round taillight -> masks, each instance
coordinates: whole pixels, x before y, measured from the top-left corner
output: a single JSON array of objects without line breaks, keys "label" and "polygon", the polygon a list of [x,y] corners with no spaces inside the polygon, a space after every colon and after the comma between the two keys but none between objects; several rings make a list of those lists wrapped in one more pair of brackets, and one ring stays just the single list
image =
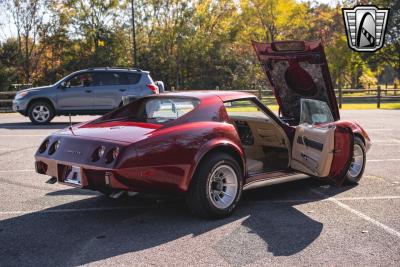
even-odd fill
[{"label": "round taillight", "polygon": [[48,147],[49,143],[49,140],[45,140],[40,146],[38,151],[40,152],[38,153],[42,153],[46,151]]},{"label": "round taillight", "polygon": [[105,161],[107,164],[112,162],[117,159],[117,158],[119,154],[119,147],[114,147],[116,148],[113,148],[108,152],[106,156]]},{"label": "round taillight", "polygon": [[49,150],[48,154],[49,152],[49,155],[51,155],[55,153],[59,148],[60,144],[60,141],[58,140],[54,142],[53,143],[50,147]]},{"label": "round taillight", "polygon": [[101,146],[97,148],[96,149],[93,154],[92,157],[92,161],[96,161],[100,159],[102,156],[103,158],[103,156],[105,152],[105,147],[103,146]]}]

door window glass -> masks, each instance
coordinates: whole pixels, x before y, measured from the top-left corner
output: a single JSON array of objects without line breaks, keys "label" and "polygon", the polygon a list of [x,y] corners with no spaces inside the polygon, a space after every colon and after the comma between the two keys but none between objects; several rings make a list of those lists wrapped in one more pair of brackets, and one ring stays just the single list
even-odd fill
[{"label": "door window glass", "polygon": [[67,83],[68,87],[84,87],[91,86],[93,83],[93,78],[91,73],[81,73],[83,74],[79,74],[70,79]]},{"label": "door window glass", "polygon": [[232,101],[224,102],[225,107],[229,116],[233,116],[235,117],[239,116],[248,117],[255,117],[269,119],[269,117],[251,100],[235,100],[237,101]]},{"label": "door window glass", "polygon": [[317,124],[333,122],[334,120],[330,109],[327,103],[322,101],[310,99],[301,99],[301,105],[300,124],[304,123],[314,125],[312,124]]},{"label": "door window glass", "polygon": [[101,85],[118,85],[119,83],[119,74],[114,72],[103,72],[105,73],[101,73],[100,81]]}]

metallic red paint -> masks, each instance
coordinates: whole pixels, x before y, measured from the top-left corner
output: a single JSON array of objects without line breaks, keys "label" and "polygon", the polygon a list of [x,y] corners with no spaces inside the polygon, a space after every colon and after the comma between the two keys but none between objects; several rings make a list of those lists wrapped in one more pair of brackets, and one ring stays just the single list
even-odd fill
[{"label": "metallic red paint", "polygon": [[[268,174],[248,177],[246,170],[245,158],[238,134],[233,125],[227,123],[228,116],[223,101],[252,98],[260,105],[253,95],[239,92],[219,91],[199,91],[195,92],[183,92],[144,97],[190,97],[199,99],[200,103],[195,109],[179,118],[163,125],[133,122],[129,121],[116,121],[106,122],[102,120],[111,116],[113,112],[99,119],[59,131],[46,138],[51,144],[60,140],[60,148],[50,156],[47,151],[41,153],[38,149],[35,156],[37,172],[59,178],[58,182],[63,182],[62,172],[66,166],[79,166],[82,170],[82,187],[97,190],[109,188],[141,192],[186,192],[194,173],[202,159],[211,151],[222,149],[232,154],[241,161],[245,182],[252,182],[256,179],[262,180],[271,178]],[[104,146],[107,154],[111,149],[118,147],[120,151],[118,159],[108,164],[103,159],[92,161],[92,155],[99,146]],[[360,134],[364,139],[368,148],[370,141],[367,134],[358,124],[347,121],[333,122],[338,126],[351,129],[356,134]],[[283,123],[267,108],[263,107],[266,112],[284,128],[289,137],[294,133],[294,128]],[[282,170],[286,173],[294,173],[294,170]]]}]

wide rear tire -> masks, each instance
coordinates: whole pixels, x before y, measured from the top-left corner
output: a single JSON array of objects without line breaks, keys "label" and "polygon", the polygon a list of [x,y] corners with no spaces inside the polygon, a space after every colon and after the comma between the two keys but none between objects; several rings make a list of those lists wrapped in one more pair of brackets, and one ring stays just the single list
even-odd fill
[{"label": "wide rear tire", "polygon": [[215,153],[208,156],[201,161],[193,177],[188,191],[186,194],[186,201],[188,206],[192,213],[200,217],[207,218],[223,218],[228,216],[234,211],[241,196],[243,185],[243,178],[241,168],[234,158],[225,153]]}]

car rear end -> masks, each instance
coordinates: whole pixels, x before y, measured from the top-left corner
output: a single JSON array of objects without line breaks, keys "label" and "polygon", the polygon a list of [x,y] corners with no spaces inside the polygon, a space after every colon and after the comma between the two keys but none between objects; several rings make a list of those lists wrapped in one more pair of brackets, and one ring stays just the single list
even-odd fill
[{"label": "car rear end", "polygon": [[58,182],[70,185],[76,187],[100,190],[112,186],[113,180],[115,176],[115,167],[118,161],[119,155],[125,149],[128,144],[123,142],[118,142],[113,140],[79,137],[69,134],[54,134],[44,140],[35,154],[35,166],[36,172],[57,178]]},{"label": "car rear end", "polygon": [[122,101],[123,105],[130,103],[143,96],[155,94],[159,94],[160,92],[159,88],[156,83],[157,82],[154,82],[150,75],[151,74],[147,71],[141,71],[135,73],[140,74],[140,78],[137,83],[133,85],[130,89],[125,92],[122,97]]}]

